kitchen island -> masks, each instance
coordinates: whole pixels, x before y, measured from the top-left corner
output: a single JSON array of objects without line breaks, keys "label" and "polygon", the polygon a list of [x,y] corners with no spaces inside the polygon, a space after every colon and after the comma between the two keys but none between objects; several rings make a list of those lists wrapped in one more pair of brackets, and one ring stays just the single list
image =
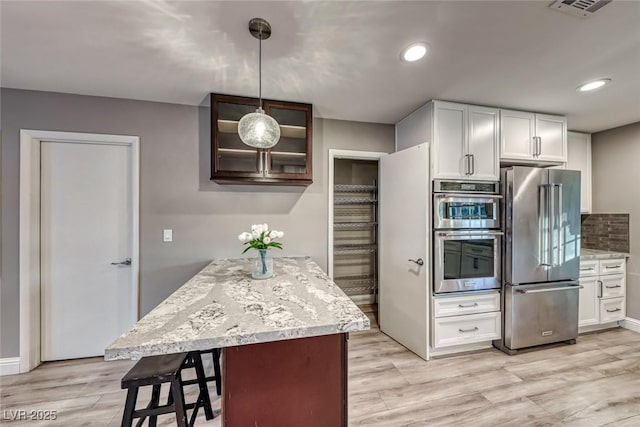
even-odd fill
[{"label": "kitchen island", "polygon": [[370,329],[369,319],[331,280],[314,261],[307,257],[274,258],[274,276],[266,280],[252,280],[250,272],[250,259],[225,259],[212,262],[143,318],[105,350],[105,360],[136,359],[146,356],[223,348],[223,391],[222,402],[223,426],[271,425],[338,426],[347,424],[347,333]]}]

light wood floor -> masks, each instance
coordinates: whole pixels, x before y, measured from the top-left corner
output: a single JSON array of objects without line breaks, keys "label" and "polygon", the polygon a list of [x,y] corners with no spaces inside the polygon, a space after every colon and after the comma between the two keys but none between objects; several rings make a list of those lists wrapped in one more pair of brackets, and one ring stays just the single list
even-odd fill
[{"label": "light wood floor", "polygon": [[[438,359],[426,363],[380,332],[375,325],[370,331],[350,335],[349,400],[351,426],[358,426],[551,426],[640,426],[640,334],[620,329],[579,337],[578,344],[512,356],[508,356],[495,350]],[[132,362],[106,362],[96,358],[74,361],[47,363],[28,374],[0,377],[2,415],[7,418],[10,410],[58,410],[58,419],[53,422],[1,422],[10,425],[82,426],[119,426],[125,395],[119,388],[119,380],[131,366]],[[208,423],[203,418],[197,425],[220,426],[219,418]],[[173,425],[172,417],[165,417],[160,425]],[[212,393],[214,407],[220,407],[220,400]],[[141,399],[148,399],[147,395],[141,393]]]}]

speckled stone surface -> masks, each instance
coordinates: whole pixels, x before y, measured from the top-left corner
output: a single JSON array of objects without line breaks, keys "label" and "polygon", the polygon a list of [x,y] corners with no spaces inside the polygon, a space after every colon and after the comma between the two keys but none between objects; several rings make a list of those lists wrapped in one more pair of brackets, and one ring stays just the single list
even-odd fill
[{"label": "speckled stone surface", "polygon": [[111,344],[105,351],[105,360],[136,359],[146,356],[242,345],[364,330],[370,329],[369,319],[309,257],[274,258],[274,276],[266,280],[252,280],[249,259],[234,259],[216,260],[211,263],[140,320],[128,331]]},{"label": "speckled stone surface", "polygon": [[610,251],[599,250],[595,249],[588,249],[582,248],[580,254],[580,260],[607,259],[613,259],[627,257],[631,256],[627,253]]}]

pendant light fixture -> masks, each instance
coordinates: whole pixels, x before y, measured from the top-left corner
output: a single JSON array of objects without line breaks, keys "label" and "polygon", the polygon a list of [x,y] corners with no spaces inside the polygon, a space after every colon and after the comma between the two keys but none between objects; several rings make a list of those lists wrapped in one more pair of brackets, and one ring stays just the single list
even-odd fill
[{"label": "pendant light fixture", "polygon": [[277,121],[272,117],[266,114],[262,108],[261,87],[262,89],[261,78],[261,49],[262,40],[268,39],[271,34],[271,26],[267,21],[261,18],[252,18],[249,23],[249,30],[252,36],[259,40],[259,107],[255,112],[244,115],[240,120],[238,124],[238,132],[241,139],[245,144],[252,147],[264,149],[274,147],[280,139],[280,127]]}]

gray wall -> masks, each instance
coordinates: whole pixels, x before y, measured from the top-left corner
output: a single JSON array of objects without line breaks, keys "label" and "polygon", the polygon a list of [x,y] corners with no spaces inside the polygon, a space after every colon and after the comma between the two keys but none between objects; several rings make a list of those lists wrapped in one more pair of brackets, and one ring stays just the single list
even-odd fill
[{"label": "gray wall", "polygon": [[[309,255],[325,269],[327,262],[327,225],[328,149],[335,148],[358,150],[392,152],[394,145],[394,127],[387,125],[319,119],[314,120],[314,184],[305,187],[222,186],[208,180],[209,162],[208,132],[202,121],[207,113],[198,107],[56,93],[2,89],[1,95],[2,163],[2,265],[0,358],[19,356],[19,293],[18,270],[19,184],[19,129],[28,129],[135,135],[141,137],[141,169],[140,232],[141,256],[140,315],[148,312],[213,258],[241,256],[237,235],[253,223],[266,222],[275,228],[285,231],[283,255]],[[174,243],[162,243],[162,228],[173,228]]]},{"label": "gray wall", "polygon": [[640,157],[640,122],[593,134],[592,139],[592,161],[593,209],[594,213],[630,213],[629,224],[630,256],[627,272],[627,316],[640,320],[640,194],[636,188],[640,182],[640,169],[637,164]]}]

